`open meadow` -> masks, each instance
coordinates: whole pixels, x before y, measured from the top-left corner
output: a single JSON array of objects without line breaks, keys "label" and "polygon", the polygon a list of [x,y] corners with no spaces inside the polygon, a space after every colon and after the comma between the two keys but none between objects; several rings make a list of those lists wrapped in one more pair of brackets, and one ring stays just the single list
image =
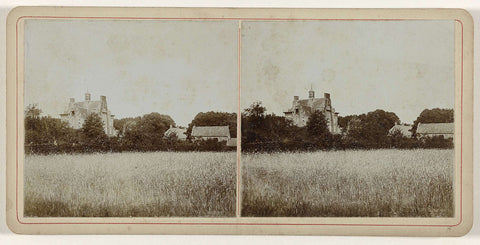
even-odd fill
[{"label": "open meadow", "polygon": [[153,152],[151,153],[123,153],[60,155],[26,155],[24,169],[25,216],[32,217],[159,217],[165,216],[187,217],[223,217],[235,215],[236,191],[236,152]]},{"label": "open meadow", "polygon": [[250,153],[242,154],[242,177],[243,181],[242,200],[242,216],[271,217],[452,217],[454,211],[453,200],[454,195],[453,184],[454,150],[428,150],[424,149],[414,150],[401,150],[390,149],[382,150],[337,151],[302,153]]}]

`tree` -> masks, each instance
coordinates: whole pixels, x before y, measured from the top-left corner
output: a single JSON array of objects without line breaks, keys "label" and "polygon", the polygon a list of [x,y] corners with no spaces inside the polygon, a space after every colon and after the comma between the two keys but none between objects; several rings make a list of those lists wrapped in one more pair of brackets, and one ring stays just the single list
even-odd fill
[{"label": "tree", "polygon": [[83,138],[83,142],[85,147],[85,150],[90,151],[106,150],[107,144],[108,138],[105,132],[103,123],[100,117],[95,113],[91,113],[86,119],[83,125],[81,130]]},{"label": "tree", "polygon": [[252,103],[249,108],[245,109],[244,112],[247,117],[260,118],[266,117],[265,116],[265,114],[267,110],[266,107],[262,106],[262,102],[258,101],[253,103]]},{"label": "tree", "polygon": [[123,135],[124,133],[123,141],[125,145],[128,149],[135,150],[140,150],[145,151],[162,149],[164,144],[163,138],[166,131],[171,126],[169,125],[175,126],[175,123],[171,117],[167,115],[160,114],[156,112],[144,115],[140,118],[135,118],[132,120],[126,120],[122,127],[120,122],[117,122],[117,127],[121,127],[124,129]]},{"label": "tree", "polygon": [[242,122],[241,126],[242,136],[242,147],[252,143],[259,142],[264,142],[269,141],[265,134],[267,130],[266,117],[265,113],[267,110],[262,104],[261,102],[253,102],[249,108],[245,109],[242,115]]},{"label": "tree", "polygon": [[338,125],[341,129],[342,133],[347,133],[349,124],[351,120],[359,116],[355,115],[349,115],[344,117],[342,116],[338,116]]},{"label": "tree", "polygon": [[118,132],[118,136],[121,137],[125,136],[125,132],[131,129],[131,127],[138,123],[141,119],[141,117],[137,117],[133,118],[132,117],[128,117],[126,118],[118,119],[114,119],[113,125],[114,129]]},{"label": "tree", "polygon": [[454,110],[452,109],[445,109],[436,108],[432,109],[426,109],[421,112],[421,113],[414,122],[414,124],[412,128],[412,135],[416,137],[416,131],[419,123],[453,123],[454,121]]},{"label": "tree", "polygon": [[237,130],[237,113],[218,112],[210,111],[208,112],[201,112],[196,115],[192,121],[188,126],[186,133],[188,138],[192,138],[191,137],[192,130],[194,125],[197,126],[229,126],[229,130],[231,138],[236,138]]},{"label": "tree", "polygon": [[75,130],[69,127],[67,123],[60,120],[61,119],[56,118],[41,116],[41,110],[35,105],[29,105],[25,111],[25,145],[28,152],[45,153],[60,151],[61,146],[64,145],[73,144],[73,142],[78,142],[78,136]]},{"label": "tree", "polygon": [[308,134],[309,140],[315,145],[320,148],[325,149],[331,147],[332,139],[332,135],[329,130],[327,121],[323,113],[319,111],[314,111],[310,116],[307,122],[306,126]]},{"label": "tree", "polygon": [[378,109],[372,112],[366,113],[368,114],[355,115],[351,117],[347,125],[347,129],[346,144],[353,148],[359,147],[362,148],[379,148],[388,147],[389,144],[388,133],[391,127],[400,122],[398,116],[394,113]]},{"label": "tree", "polygon": [[289,120],[284,117],[266,113],[267,109],[259,102],[253,102],[249,108],[245,109],[241,116],[242,116],[242,151],[269,151],[292,150],[296,150],[303,149],[306,134],[304,128],[297,127]]}]

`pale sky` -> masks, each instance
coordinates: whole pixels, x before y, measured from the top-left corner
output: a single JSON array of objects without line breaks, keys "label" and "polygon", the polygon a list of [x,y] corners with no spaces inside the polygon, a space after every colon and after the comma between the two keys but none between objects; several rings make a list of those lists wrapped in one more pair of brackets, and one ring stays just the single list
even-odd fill
[{"label": "pale sky", "polygon": [[187,126],[198,112],[214,111],[237,112],[238,60],[238,21],[165,21],[145,20],[141,21],[115,20],[27,20],[25,26],[25,45],[26,53],[25,76],[25,106],[36,102],[45,114],[58,118],[71,96],[77,101],[84,101],[84,93],[88,90],[92,95],[92,100],[99,100],[100,95],[106,95],[109,108],[116,118],[139,116],[152,112],[170,115],[178,125]]},{"label": "pale sky", "polygon": [[298,95],[302,99],[308,98],[308,92],[312,84],[317,97],[322,97],[325,92],[330,93],[333,107],[343,116],[354,114],[360,114],[379,109],[395,112],[402,122],[413,122],[424,108],[454,108],[454,21],[328,21],[242,22],[242,110],[247,107],[254,101],[261,101],[268,111],[280,115],[292,105],[293,96]]},{"label": "pale sky", "polygon": [[[27,20],[25,26],[25,105],[36,103],[46,115],[57,117],[63,110],[70,97],[82,102],[87,89],[92,95],[92,100],[98,100],[100,95],[106,95],[109,108],[116,118],[139,116],[152,112],[170,115],[178,125],[187,126],[198,112],[214,111],[237,112],[238,42],[238,21],[144,20]],[[260,21],[242,21],[242,51],[241,110],[247,107],[254,101],[262,101],[269,111],[281,116],[290,107],[294,94],[306,99],[311,85],[316,92],[316,97],[323,97],[324,92],[331,93],[332,103],[341,116],[364,113],[377,109],[395,112],[403,122],[413,122],[424,108],[454,108],[454,21],[287,21],[272,22]]]}]

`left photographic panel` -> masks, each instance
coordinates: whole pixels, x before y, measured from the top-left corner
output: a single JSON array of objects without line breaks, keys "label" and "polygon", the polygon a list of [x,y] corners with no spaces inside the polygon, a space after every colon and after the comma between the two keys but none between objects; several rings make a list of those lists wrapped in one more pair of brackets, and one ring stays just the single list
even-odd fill
[{"label": "left photographic panel", "polygon": [[238,21],[217,21],[197,19],[164,20],[68,19],[26,19],[24,23],[24,110],[23,217],[232,217],[236,216],[237,158],[236,147],[238,92],[237,88],[238,64]]}]

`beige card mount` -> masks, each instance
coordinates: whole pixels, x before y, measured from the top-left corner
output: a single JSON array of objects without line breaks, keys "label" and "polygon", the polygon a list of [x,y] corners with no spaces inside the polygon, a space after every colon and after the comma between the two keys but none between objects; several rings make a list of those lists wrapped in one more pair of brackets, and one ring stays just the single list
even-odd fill
[{"label": "beige card mount", "polygon": [[473,159],[473,21],[467,11],[456,9],[269,9],[18,7],[10,12],[7,22],[7,222],[13,232],[25,234],[215,234],[461,236],[470,231],[473,215],[472,181]]}]

